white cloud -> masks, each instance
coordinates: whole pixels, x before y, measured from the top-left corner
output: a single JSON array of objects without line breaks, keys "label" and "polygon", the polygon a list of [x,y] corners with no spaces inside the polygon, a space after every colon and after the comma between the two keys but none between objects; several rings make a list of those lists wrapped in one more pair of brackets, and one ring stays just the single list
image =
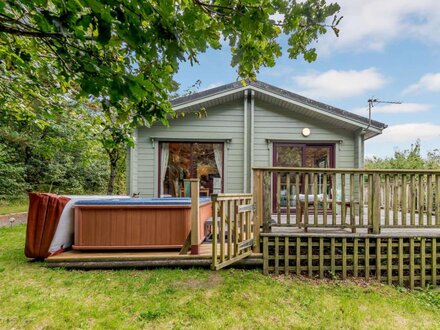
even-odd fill
[{"label": "white cloud", "polygon": [[385,85],[388,80],[374,68],[367,69],[358,71],[354,70],[345,71],[331,70],[321,73],[312,72],[301,76],[297,76],[293,78],[296,84],[300,94],[315,98],[324,99],[335,99],[346,98],[359,95],[365,92],[375,90]]},{"label": "white cloud", "polygon": [[406,94],[424,90],[432,92],[439,92],[440,90],[440,73],[428,73],[421,77],[419,81],[416,83],[411,85],[402,92],[402,94]]},{"label": "white cloud", "polygon": [[386,128],[380,136],[373,138],[374,143],[393,143],[397,142],[400,143],[411,142],[415,142],[418,138],[423,142],[434,140],[434,139],[439,140],[440,138],[440,124],[424,123],[407,123],[403,124],[393,125]]},{"label": "white cloud", "polygon": [[[378,113],[387,114],[391,114],[414,113],[418,113],[423,112],[429,110],[433,107],[431,104],[415,103],[404,103],[400,104],[389,104],[377,106],[373,107],[372,111],[373,115]],[[364,115],[364,116],[368,115],[368,108],[366,105],[365,107],[352,109],[352,113],[353,112],[360,115]]]},{"label": "white cloud", "polygon": [[272,15],[270,15],[270,19],[271,19],[278,23],[282,23],[284,20],[284,14],[276,13]]},{"label": "white cloud", "polygon": [[387,157],[391,157],[396,150],[406,150],[420,138],[421,144],[421,149],[422,155],[426,155],[427,151],[437,149],[439,148],[440,130],[440,124],[424,123],[408,123],[406,124],[393,125],[384,130],[382,134],[366,141],[365,150],[365,155],[371,158],[372,156]]},{"label": "white cloud", "polygon": [[344,16],[340,23],[340,37],[329,36],[330,34],[322,39],[319,46],[321,53],[325,53],[345,49],[360,51],[367,50],[379,51],[384,49],[385,45],[392,40],[409,38],[423,41],[440,43],[440,35],[438,32],[440,29],[440,1],[436,0],[367,0],[337,0],[341,7],[341,15]]},{"label": "white cloud", "polygon": [[266,67],[261,68],[260,73],[261,77],[262,76],[273,78],[287,77],[291,76],[295,74],[295,71],[293,67],[280,64],[279,65],[277,64],[276,68]]}]

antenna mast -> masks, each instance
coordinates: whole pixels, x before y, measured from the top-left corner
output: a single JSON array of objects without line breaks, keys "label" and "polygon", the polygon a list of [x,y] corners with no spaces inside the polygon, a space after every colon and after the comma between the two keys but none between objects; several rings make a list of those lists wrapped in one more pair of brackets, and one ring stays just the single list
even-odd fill
[{"label": "antenna mast", "polygon": [[372,115],[371,111],[375,104],[377,103],[396,104],[402,104],[402,102],[398,101],[385,101],[374,98],[370,98],[369,100],[368,98],[368,105],[369,117],[369,121],[368,126],[362,131],[365,132],[370,128],[372,119],[371,113]]}]

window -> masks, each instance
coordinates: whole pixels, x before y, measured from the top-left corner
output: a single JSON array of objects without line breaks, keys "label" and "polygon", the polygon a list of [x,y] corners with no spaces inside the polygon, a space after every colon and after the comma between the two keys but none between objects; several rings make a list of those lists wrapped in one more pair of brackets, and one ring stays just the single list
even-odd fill
[{"label": "window", "polygon": [[[319,168],[329,168],[334,167],[334,144],[303,144],[284,142],[279,142],[273,144],[273,165],[276,167],[296,167]],[[281,179],[280,204],[282,212],[285,209],[287,201],[287,183],[286,176],[282,176]],[[291,205],[293,209],[295,206],[294,200],[296,184],[296,176],[291,174],[290,180]],[[323,184],[322,174],[318,178],[318,193],[322,193],[324,189],[328,190],[329,182],[325,188]],[[304,182],[303,175],[300,175],[298,184],[300,194],[304,192]],[[276,210],[276,193],[274,190],[273,195],[273,209]],[[277,177],[276,173],[273,177],[273,186],[275,190]],[[311,182],[308,187],[308,191],[312,190]]]},{"label": "window", "polygon": [[298,144],[281,142],[279,143],[274,143],[274,160],[273,162],[274,166],[283,167],[297,167],[320,168],[334,167],[333,163],[334,153],[334,145],[328,145]]},{"label": "window", "polygon": [[223,149],[223,143],[185,142],[162,142],[160,150],[160,195],[165,195],[177,197],[189,196],[189,183],[188,179],[197,178],[201,181],[200,194],[208,196],[213,193],[220,193],[223,188],[223,164],[224,160]]}]

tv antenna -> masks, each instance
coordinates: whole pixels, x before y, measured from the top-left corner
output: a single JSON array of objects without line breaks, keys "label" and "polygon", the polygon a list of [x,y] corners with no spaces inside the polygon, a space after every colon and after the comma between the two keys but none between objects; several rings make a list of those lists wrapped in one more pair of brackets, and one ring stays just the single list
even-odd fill
[{"label": "tv antenna", "polygon": [[402,102],[398,101],[388,101],[380,100],[375,98],[371,98],[369,99],[368,100],[368,104],[369,118],[369,122],[367,127],[363,130],[364,132],[368,130],[368,129],[371,125],[372,118],[372,109],[377,103],[396,104],[402,104]]}]

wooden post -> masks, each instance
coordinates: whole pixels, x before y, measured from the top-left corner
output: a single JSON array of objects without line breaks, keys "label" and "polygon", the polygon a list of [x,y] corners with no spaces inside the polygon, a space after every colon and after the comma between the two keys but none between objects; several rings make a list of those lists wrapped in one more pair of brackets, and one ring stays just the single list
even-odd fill
[{"label": "wooden post", "polygon": [[263,273],[264,275],[268,275],[269,271],[269,249],[268,244],[269,246],[268,237],[263,237]]},{"label": "wooden post", "polygon": [[440,226],[440,174],[437,174],[436,177],[436,201],[435,222],[436,226]]},{"label": "wooden post", "polygon": [[290,182],[291,174],[289,173],[287,173],[286,178],[286,220],[287,224],[290,224],[290,219],[291,209],[290,211],[291,205],[290,206],[291,201],[290,197],[291,193],[291,186]]},{"label": "wooden post", "polygon": [[392,271],[393,267],[393,248],[392,244],[393,240],[392,238],[388,238],[387,241],[387,281],[388,285],[392,285],[393,281],[393,275]]},{"label": "wooden post", "polygon": [[327,224],[327,208],[328,210],[327,203],[327,197],[328,199],[327,192],[327,173],[324,173],[323,176],[323,225],[326,226]]},{"label": "wooden post", "polygon": [[279,171],[276,175],[277,178],[276,183],[276,194],[277,212],[277,222],[279,226],[281,223],[281,174]]},{"label": "wooden post", "polygon": [[429,174],[427,176],[427,184],[426,201],[427,199],[426,206],[426,211],[427,217],[426,224],[430,226],[432,226],[433,225],[432,220],[432,209],[433,211],[432,203],[433,199],[432,184],[433,175]]},{"label": "wooden post", "polygon": [[385,226],[389,226],[390,205],[390,176],[387,172],[385,175],[385,187],[384,191],[385,197],[384,202],[385,222]]},{"label": "wooden post", "polygon": [[259,253],[261,248],[260,245],[261,244],[260,239],[260,232],[262,223],[263,215],[263,183],[262,170],[253,170],[253,178],[254,176],[253,183],[254,181],[253,190],[253,198],[256,208],[254,213],[253,226],[253,235],[255,243],[254,250],[255,253]]},{"label": "wooden post", "polygon": [[415,268],[415,263],[414,238],[412,237],[410,238],[409,239],[410,243],[409,258],[409,286],[412,291],[414,288],[414,284],[415,276],[414,278]]},{"label": "wooden post", "polygon": [[436,288],[437,286],[437,240],[436,238],[432,238],[431,241],[431,264],[432,284],[433,288]]},{"label": "wooden post", "polygon": [[401,225],[406,226],[407,224],[406,218],[407,208],[407,189],[406,174],[402,174],[402,184],[401,203]]},{"label": "wooden post", "polygon": [[218,208],[217,199],[217,194],[213,194],[212,196],[211,194],[212,208],[212,264],[211,268],[216,271],[217,263],[217,234],[218,236],[217,219]]},{"label": "wooden post", "polygon": [[350,221],[351,229],[353,233],[356,233],[355,214],[355,205],[354,201],[355,195],[355,186],[354,182],[355,176],[354,178],[354,173],[350,173]]},{"label": "wooden post", "polygon": [[322,279],[324,278],[324,241],[323,237],[320,237],[319,240],[319,278]]},{"label": "wooden post", "polygon": [[[199,216],[199,179],[190,179],[191,189],[191,254],[195,255],[199,254],[200,233]],[[213,222],[215,220],[213,214]]]},{"label": "wooden post", "polygon": [[287,275],[289,274],[289,237],[284,237],[284,274]]},{"label": "wooden post", "polygon": [[380,210],[380,175],[376,172],[374,175],[373,173],[372,192],[372,199],[371,197],[372,203],[371,207],[372,221],[372,233],[375,234],[380,234],[381,221]]},{"label": "wooden post", "polygon": [[271,211],[271,206],[272,202],[271,195],[271,172],[267,171],[264,171],[263,174],[263,185],[262,183],[263,189],[263,194],[262,198],[263,206],[263,219],[262,217],[263,225],[263,232],[268,233],[266,232],[270,232],[271,216],[272,212]]},{"label": "wooden post", "polygon": [[358,276],[359,264],[359,256],[358,252],[359,242],[359,238],[354,238],[353,247],[353,273],[354,277],[356,277]]},{"label": "wooden post", "polygon": [[306,233],[308,229],[307,228],[309,221],[308,207],[308,203],[309,197],[308,198],[309,188],[308,190],[309,182],[309,173],[305,173],[304,176],[304,210],[303,214],[304,220],[304,229]]}]

